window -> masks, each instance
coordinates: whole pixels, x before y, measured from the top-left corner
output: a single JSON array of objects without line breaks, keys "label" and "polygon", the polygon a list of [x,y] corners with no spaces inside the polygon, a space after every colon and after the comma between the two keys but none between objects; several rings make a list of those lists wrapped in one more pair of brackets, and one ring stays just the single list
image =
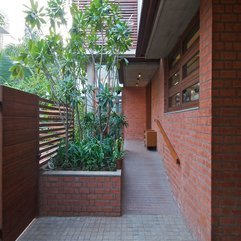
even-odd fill
[{"label": "window", "polygon": [[199,22],[196,16],[194,21],[193,21],[180,39],[180,40],[172,52],[168,57],[167,61],[166,90],[166,111],[173,111],[197,107],[199,103]]}]

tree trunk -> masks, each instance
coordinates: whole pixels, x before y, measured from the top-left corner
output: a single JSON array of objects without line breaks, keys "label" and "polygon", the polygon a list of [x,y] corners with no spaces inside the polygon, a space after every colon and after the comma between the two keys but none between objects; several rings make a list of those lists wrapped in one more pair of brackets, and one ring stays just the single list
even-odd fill
[{"label": "tree trunk", "polygon": [[69,114],[68,110],[68,106],[66,104],[66,117],[65,132],[65,159],[68,163],[68,157],[69,141],[69,124],[68,126],[69,120],[68,122],[69,117],[68,114]]}]

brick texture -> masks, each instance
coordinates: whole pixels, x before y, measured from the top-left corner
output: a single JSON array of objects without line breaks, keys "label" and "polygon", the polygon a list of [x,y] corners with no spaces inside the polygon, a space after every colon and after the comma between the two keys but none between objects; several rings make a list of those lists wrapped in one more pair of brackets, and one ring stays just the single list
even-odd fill
[{"label": "brick texture", "polygon": [[40,174],[40,216],[82,216],[80,215],[89,216],[121,216],[121,176],[71,176],[51,175]]},{"label": "brick texture", "polygon": [[122,106],[124,115],[127,117],[128,124],[129,124],[128,128],[125,128],[124,133],[125,139],[130,140],[143,140],[144,132],[146,128],[146,88],[142,87],[126,87],[123,89],[122,102]]},{"label": "brick texture", "polygon": [[212,94],[212,114],[213,112],[212,129],[213,142],[212,151],[212,240],[219,241],[236,241],[241,240],[241,2],[238,0],[223,0],[221,1],[213,1],[213,55],[212,59],[213,63]]},{"label": "brick texture", "polygon": [[[159,132],[158,137],[158,150],[164,158],[164,162],[174,194],[197,240],[204,241],[236,241],[241,240],[241,0],[200,0],[200,101],[198,109],[180,112],[164,113],[164,78],[164,60],[160,60],[160,67],[151,82],[151,128],[158,131],[154,120],[159,118],[181,161],[180,167],[175,163]],[[126,102],[124,107],[131,124],[126,137],[133,137],[132,128],[140,128],[140,119],[136,121],[135,113],[140,111],[141,99],[137,100],[137,94],[126,89]],[[139,103],[135,109],[134,101]]]},{"label": "brick texture", "polygon": [[[211,63],[212,57],[211,53],[212,47],[212,5],[211,1],[201,1],[200,10],[200,101],[198,109],[189,111],[168,113],[164,113],[164,61],[160,60],[160,68],[152,80],[152,95],[151,99],[152,107],[152,129],[158,130],[158,150],[164,158],[164,163],[170,180],[174,195],[180,206],[193,233],[198,240],[207,241],[211,240],[211,140],[212,136],[211,127],[211,110],[211,88],[212,68]],[[159,119],[161,123],[180,159],[181,165],[177,165],[164,142],[155,122],[154,119]]]}]

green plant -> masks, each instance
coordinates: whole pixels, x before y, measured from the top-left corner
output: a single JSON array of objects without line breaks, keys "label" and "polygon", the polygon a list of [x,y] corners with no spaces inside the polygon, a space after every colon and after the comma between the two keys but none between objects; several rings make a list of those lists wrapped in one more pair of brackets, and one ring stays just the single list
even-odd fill
[{"label": "green plant", "polygon": [[110,120],[110,135],[111,135],[116,139],[122,138],[123,136],[123,129],[124,127],[128,127],[128,123],[124,114],[122,113],[120,113],[112,112]]},{"label": "green plant", "polygon": [[36,75],[28,68],[21,68],[24,73],[25,79],[13,78],[12,79],[10,70],[14,65],[14,59],[15,59],[21,54],[25,47],[25,43],[24,40],[22,44],[14,45],[9,45],[0,51],[0,84],[1,84],[15,88],[21,90],[38,95],[45,98],[49,98],[51,93],[49,84],[45,77],[42,73],[40,73]]},{"label": "green plant", "polygon": [[3,14],[0,13],[0,27],[2,27],[6,24],[5,21],[5,16],[4,18]]},{"label": "green plant", "polygon": [[63,169],[82,170],[92,171],[105,170],[115,170],[115,163],[113,157],[113,146],[114,140],[111,138],[107,138],[102,142],[94,138],[88,138],[90,139],[85,139],[79,142],[70,142],[68,150],[68,159],[65,158],[65,152],[64,143],[61,144],[58,150],[58,153],[53,162],[56,169],[57,168]]},{"label": "green plant", "polygon": [[120,138],[116,140],[115,143],[113,150],[113,158],[116,162],[116,160],[123,159],[124,157],[123,139],[121,138]]},{"label": "green plant", "polygon": [[[89,6],[83,11],[79,9],[76,5],[71,5],[70,10],[73,25],[68,28],[64,9],[67,5],[65,0],[49,0],[47,8],[39,7],[38,1],[30,0],[30,5],[26,10],[26,26],[29,38],[24,49],[16,59],[16,63],[11,69],[13,77],[20,79],[24,77],[25,73],[23,69],[28,68],[32,72],[34,76],[42,74],[49,83],[52,98],[54,99],[56,105],[66,107],[66,112],[60,113],[61,119],[65,127],[65,159],[67,163],[70,161],[71,156],[68,135],[68,130],[70,123],[68,123],[68,105],[73,106],[75,110],[77,132],[79,135],[80,144],[87,138],[90,143],[80,147],[87,157],[89,156],[88,160],[82,159],[88,168],[93,169],[111,166],[111,163],[99,164],[103,162],[103,147],[106,138],[110,135],[112,126],[110,126],[113,111],[114,101],[120,90],[116,76],[119,63],[120,56],[128,50],[131,45],[130,32],[128,23],[121,20],[119,9],[117,4],[113,4],[108,0],[92,0]],[[94,73],[92,80],[87,74],[87,70],[91,65]],[[46,29],[46,23],[50,23],[48,33],[44,33],[42,29]],[[67,29],[61,32],[68,32],[68,36],[61,34],[60,29]],[[83,102],[84,117],[80,110]],[[35,32],[39,33],[39,37],[36,38]],[[97,164],[92,161],[95,156]],[[93,114],[89,114],[90,108]]]},{"label": "green plant", "polygon": [[58,150],[57,156],[53,159],[53,163],[55,168],[66,169],[78,170],[82,169],[82,158],[80,144],[76,142],[69,142],[68,153],[68,159],[66,159],[64,143],[61,143]]}]

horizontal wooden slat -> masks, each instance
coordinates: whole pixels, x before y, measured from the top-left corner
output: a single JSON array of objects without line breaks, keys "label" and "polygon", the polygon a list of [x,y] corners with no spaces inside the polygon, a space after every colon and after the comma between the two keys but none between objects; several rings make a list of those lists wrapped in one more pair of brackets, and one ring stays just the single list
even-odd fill
[{"label": "horizontal wooden slat", "polygon": [[58,116],[56,117],[41,117],[38,119],[42,122],[45,121],[43,122],[50,121],[62,121],[62,119]]},{"label": "horizontal wooden slat", "polygon": [[0,146],[1,151],[0,184],[0,206],[1,240],[16,240],[17,238],[37,215],[37,211],[38,173],[38,164],[37,160],[38,152],[38,130],[39,126],[38,122],[39,100],[38,96],[26,93],[22,91],[15,90],[7,87],[1,86],[0,89],[1,100],[0,121],[1,142]]},{"label": "horizontal wooden slat", "polygon": [[[57,150],[55,151],[53,150],[52,152],[48,152],[48,151],[44,153],[43,151],[43,153],[41,157],[40,156],[39,165],[41,166],[47,163],[49,160],[57,155]],[[72,134],[70,137],[69,135],[69,139],[72,140],[73,136]]]},{"label": "horizontal wooden slat", "polygon": [[39,114],[42,115],[55,115],[59,116],[60,115],[59,111],[41,111],[40,109]]},{"label": "horizontal wooden slat", "polygon": [[[40,142],[40,149],[46,148],[50,146],[61,142],[62,141],[64,141],[64,136],[60,138],[54,138],[48,141],[46,141]],[[70,141],[73,137],[73,133],[69,134],[69,139]]]},{"label": "horizontal wooden slat", "polygon": [[59,128],[55,128],[49,129],[41,129],[39,130],[39,134],[47,133],[51,132],[50,133],[58,131],[63,131],[66,129],[63,127]]},{"label": "horizontal wooden slat", "polygon": [[55,153],[51,155],[46,157],[47,158],[40,159],[39,164],[41,166],[45,165],[49,160],[57,155],[57,153]]},{"label": "horizontal wooden slat", "polygon": [[36,140],[38,137],[38,133],[36,130],[38,127],[37,121],[36,123],[33,123],[32,128],[26,129],[16,130],[12,129],[8,130],[6,128],[3,134],[3,141],[5,146],[15,145],[21,143],[28,142],[34,140]]},{"label": "horizontal wooden slat", "polygon": [[[40,135],[39,139],[42,140],[56,137],[60,136],[64,136],[65,135],[65,131],[63,132],[61,132],[53,134]],[[70,130],[69,133],[72,133],[73,131],[74,130]]]},{"label": "horizontal wooden slat", "polygon": [[42,148],[40,147],[48,146],[54,143],[58,143],[65,138],[64,137],[52,139],[49,141],[40,141],[39,147]]},{"label": "horizontal wooden slat", "polygon": [[7,130],[10,130],[14,128],[16,130],[28,129],[32,129],[32,126],[36,124],[38,125],[38,120],[34,119],[36,118],[28,117],[20,117],[18,118],[6,117],[2,119],[2,122],[4,126]]},{"label": "horizontal wooden slat", "polygon": [[38,101],[35,100],[40,98],[35,95],[31,94],[11,88],[3,86],[1,86],[1,87],[3,91],[2,97],[1,101],[8,102],[16,103],[26,105],[32,105],[36,106],[38,105]]},{"label": "horizontal wooden slat", "polygon": [[6,101],[2,107],[2,112],[5,118],[6,117],[21,117],[19,118],[28,117],[32,117],[34,118],[38,116],[38,110],[36,106],[27,104],[20,103],[8,102]]},{"label": "horizontal wooden slat", "polygon": [[55,148],[58,148],[59,144],[54,144],[56,145],[52,145],[48,147],[40,148],[40,151],[39,151],[41,154]]},{"label": "horizontal wooden slat", "polygon": [[54,104],[54,102],[50,100],[46,99],[40,97],[39,100],[39,102],[47,103]]},{"label": "horizontal wooden slat", "polygon": [[[66,107],[60,106],[61,107],[56,106],[54,102],[50,100],[47,100],[40,98],[39,111],[39,152],[40,156],[39,163],[40,166],[48,162],[52,157],[56,155],[61,141],[64,141],[65,135],[65,129],[63,121],[65,121]],[[74,127],[73,111],[71,107],[67,107],[68,111],[68,117],[69,131],[68,135],[70,140],[73,137]]]},{"label": "horizontal wooden slat", "polygon": [[35,147],[36,151],[36,156],[37,154],[37,140],[33,140],[31,141],[30,141],[22,143],[23,142],[14,145],[8,146],[4,146],[3,149],[3,154],[5,155],[5,159],[7,163],[8,162],[15,159],[15,160],[19,160],[25,153],[30,153]]},{"label": "horizontal wooden slat", "polygon": [[[41,115],[39,116],[40,122],[45,121],[43,122],[48,121],[54,120],[56,122],[58,119],[61,123],[64,119],[65,121],[67,116],[53,115],[47,115],[49,116],[45,115]],[[68,116],[68,120],[69,122],[73,121],[73,116],[71,115]]]},{"label": "horizontal wooden slat", "polygon": [[40,129],[42,127],[52,127],[63,126],[63,123],[59,122],[41,122],[39,125]]},{"label": "horizontal wooden slat", "polygon": [[[66,111],[66,107],[62,107],[52,106],[48,106],[41,104],[39,106],[40,110],[43,110],[41,111],[46,110],[55,110],[59,111],[60,110],[64,112]],[[72,110],[73,109],[69,107],[68,109],[71,113]]]},{"label": "horizontal wooden slat", "polygon": [[49,152],[45,154],[40,157],[40,161],[41,159],[45,159],[45,158],[50,156],[56,153],[57,153],[58,148],[59,147],[55,148],[51,151],[49,151]]}]

